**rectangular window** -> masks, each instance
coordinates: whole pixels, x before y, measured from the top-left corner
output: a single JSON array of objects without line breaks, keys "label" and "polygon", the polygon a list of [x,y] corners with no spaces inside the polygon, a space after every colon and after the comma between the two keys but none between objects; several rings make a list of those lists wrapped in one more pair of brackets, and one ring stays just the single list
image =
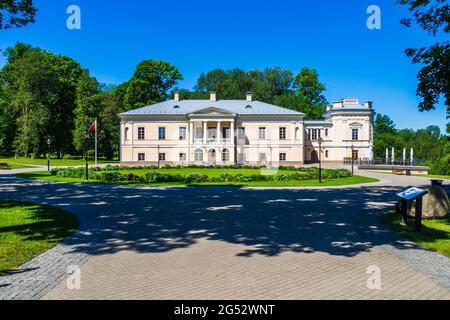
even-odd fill
[{"label": "rectangular window", "polygon": [[311,133],[311,129],[308,129],[307,133],[308,137],[308,140],[311,140],[311,136],[312,138]]},{"label": "rectangular window", "polygon": [[200,162],[203,161],[203,151],[201,149],[197,149],[195,152],[195,156],[194,157],[196,162]]},{"label": "rectangular window", "polygon": [[195,127],[195,131],[194,129],[195,135],[195,139],[202,139],[203,137],[203,128],[201,127]]},{"label": "rectangular window", "polygon": [[286,161],[287,158],[287,154],[285,153],[280,153],[279,156],[279,161]]},{"label": "rectangular window", "polygon": [[261,140],[265,140],[266,138],[266,128],[264,127],[260,127],[259,130],[259,139]]},{"label": "rectangular window", "polygon": [[145,161],[145,153],[138,153],[138,161]]},{"label": "rectangular window", "polygon": [[186,153],[179,153],[179,161],[185,161],[187,160]]},{"label": "rectangular window", "polygon": [[312,129],[311,132],[311,140],[317,140],[318,138],[318,130],[316,129]]},{"label": "rectangular window", "polygon": [[179,130],[179,140],[186,140],[186,129],[187,131],[186,127],[180,127]]},{"label": "rectangular window", "polygon": [[238,130],[238,139],[242,139],[241,140],[245,139],[246,135],[245,134],[245,128],[243,127],[239,127]]},{"label": "rectangular window", "polygon": [[143,127],[138,127],[138,140],[145,140],[145,128]]},{"label": "rectangular window", "polygon": [[325,157],[328,158],[329,156],[329,152],[327,149],[325,152]]},{"label": "rectangular window", "polygon": [[359,154],[358,150],[353,150],[352,156],[354,160],[358,160],[359,159],[359,155],[358,152]]},{"label": "rectangular window", "polygon": [[279,139],[282,140],[286,140],[287,138],[286,129],[287,131],[286,127],[280,127],[279,130]]},{"label": "rectangular window", "polygon": [[352,129],[352,140],[359,140],[359,130],[357,129]]},{"label": "rectangular window", "polygon": [[259,162],[261,163],[265,163],[267,162],[267,158],[266,153],[259,153]]},{"label": "rectangular window", "polygon": [[158,157],[159,161],[166,161],[166,154],[164,153],[159,153]]},{"label": "rectangular window", "polygon": [[325,136],[328,137],[329,131],[328,133],[328,129],[325,129]]},{"label": "rectangular window", "polygon": [[165,140],[166,138],[166,128],[164,127],[159,127],[158,130],[158,136],[159,140]]}]

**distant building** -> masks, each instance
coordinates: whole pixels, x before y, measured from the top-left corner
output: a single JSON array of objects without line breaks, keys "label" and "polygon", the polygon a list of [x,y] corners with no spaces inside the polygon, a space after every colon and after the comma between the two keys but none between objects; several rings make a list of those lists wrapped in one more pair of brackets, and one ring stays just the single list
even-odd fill
[{"label": "distant building", "polygon": [[319,158],[319,140],[321,140],[321,157],[323,161],[332,161],[341,162],[346,158],[372,158],[373,136],[373,111],[371,102],[360,105],[357,99],[345,99],[334,103],[326,109],[325,120],[317,121],[304,121],[305,114],[258,101],[254,101],[251,93],[247,94],[246,100],[217,100],[216,93],[211,93],[209,100],[179,100],[179,94],[175,93],[174,99],[119,114],[121,121],[121,163],[125,165],[230,165],[234,164],[251,165],[267,165],[300,166],[304,164],[317,162]]}]

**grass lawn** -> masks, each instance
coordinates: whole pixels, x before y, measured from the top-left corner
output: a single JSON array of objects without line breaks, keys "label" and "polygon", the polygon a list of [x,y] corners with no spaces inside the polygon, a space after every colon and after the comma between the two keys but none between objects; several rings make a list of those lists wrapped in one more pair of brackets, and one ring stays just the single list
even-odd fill
[{"label": "grass lawn", "polygon": [[[41,159],[19,158],[0,158],[0,163],[7,163],[12,166],[16,165],[21,165],[26,167],[26,165],[38,165],[47,166],[47,159]],[[86,161],[81,160],[57,159],[51,159],[51,166],[77,166],[84,165]],[[110,163],[116,163],[119,161],[109,161],[99,160],[98,162],[99,164]],[[94,160],[90,160],[88,164],[92,165],[94,164]]]},{"label": "grass lawn", "polygon": [[383,219],[383,222],[399,234],[404,237],[415,242],[421,246],[438,252],[447,256],[450,257],[450,219],[441,219],[423,220],[423,225],[421,234],[414,231],[414,219],[408,219],[408,225],[401,224],[400,214],[399,214],[393,210],[386,214]]},{"label": "grass lawn", "polygon": [[[7,166],[6,167],[2,166],[0,166],[0,170],[6,170],[19,169],[25,168],[29,168],[33,167],[31,166],[20,164],[10,162],[6,162],[7,164]],[[0,162],[1,163],[2,163],[1,159]]]},{"label": "grass lawn", "polygon": [[431,174],[427,175],[422,175],[422,177],[424,177],[432,179],[443,179],[450,180],[450,176],[442,175],[436,175]]},{"label": "grass lawn", "polygon": [[[301,186],[331,186],[348,185],[374,182],[378,181],[377,179],[359,176],[353,176],[353,177],[324,180],[323,179],[321,184],[316,180],[303,180],[281,181],[261,181],[243,182],[215,183],[209,182],[194,184],[190,184],[189,186],[244,186],[267,187],[274,187],[278,186],[282,187]],[[174,173],[182,174],[182,170],[184,170],[185,175],[193,173],[209,174],[211,178],[214,174],[218,175],[223,172],[227,172],[236,174],[246,172],[249,174],[255,174],[260,171],[257,169],[159,169],[150,171],[158,171],[162,173],[169,173],[168,170],[174,170]],[[87,182],[83,179],[71,178],[65,178],[53,176],[46,172],[34,172],[30,173],[23,173],[17,174],[18,177],[28,179],[73,183],[94,183],[101,184],[105,182],[92,180]],[[176,183],[172,182],[168,183],[158,183],[150,184],[127,182],[120,182],[119,185],[150,186],[188,186],[186,183]],[[138,169],[136,170],[128,170],[125,172],[132,172],[138,174],[143,174],[146,172]]]},{"label": "grass lawn", "polygon": [[75,216],[68,212],[58,208],[36,204],[26,203],[0,199],[0,276],[17,268],[34,257],[48,250],[56,245],[75,232],[79,224]]}]

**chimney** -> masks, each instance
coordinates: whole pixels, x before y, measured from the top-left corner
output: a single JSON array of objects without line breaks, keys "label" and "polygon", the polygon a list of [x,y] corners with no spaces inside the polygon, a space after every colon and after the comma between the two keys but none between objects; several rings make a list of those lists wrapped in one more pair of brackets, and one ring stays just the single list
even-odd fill
[{"label": "chimney", "polygon": [[217,101],[217,96],[216,92],[212,91],[211,93],[210,91],[210,101],[215,102]]},{"label": "chimney", "polygon": [[373,105],[373,102],[371,101],[366,101],[365,103],[365,107],[371,109],[372,109]]},{"label": "chimney", "polygon": [[246,95],[246,101],[248,102],[252,102],[253,100],[253,96],[252,92],[247,92]]},{"label": "chimney", "polygon": [[180,101],[180,95],[178,91],[175,91],[174,94],[174,101]]}]

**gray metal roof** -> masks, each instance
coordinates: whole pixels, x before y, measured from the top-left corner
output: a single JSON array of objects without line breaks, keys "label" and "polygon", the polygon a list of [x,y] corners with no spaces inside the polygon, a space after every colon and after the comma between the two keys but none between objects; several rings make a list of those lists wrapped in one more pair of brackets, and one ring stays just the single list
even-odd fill
[{"label": "gray metal roof", "polygon": [[216,101],[204,100],[183,100],[179,101],[171,100],[170,100],[122,113],[118,116],[137,115],[184,115],[194,113],[209,108],[216,108],[236,114],[245,115],[296,115],[301,116],[305,114],[259,101],[253,101],[249,102],[245,100],[220,100]]}]

